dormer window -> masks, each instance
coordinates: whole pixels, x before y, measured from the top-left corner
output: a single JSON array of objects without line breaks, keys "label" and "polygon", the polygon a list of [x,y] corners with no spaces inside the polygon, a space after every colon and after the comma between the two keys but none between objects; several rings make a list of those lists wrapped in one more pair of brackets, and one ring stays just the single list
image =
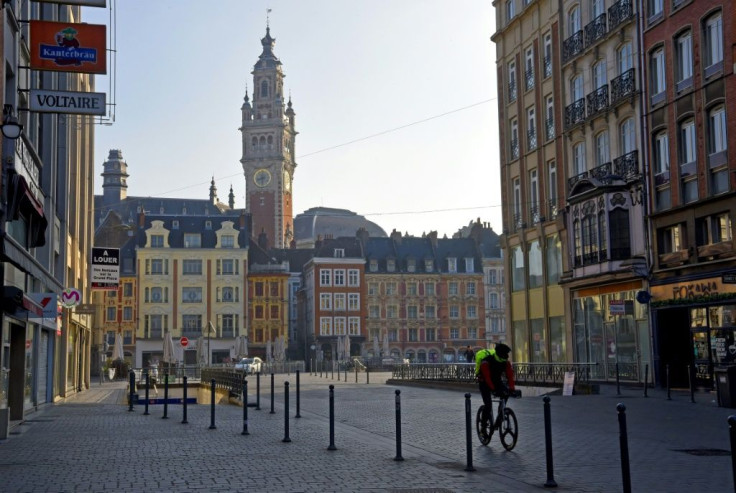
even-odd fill
[{"label": "dormer window", "polygon": [[201,248],[201,235],[193,233],[186,233],[184,236],[184,248]]},{"label": "dormer window", "polygon": [[377,260],[371,260],[370,263],[370,271],[373,272],[377,272],[378,270],[378,264]]},{"label": "dormer window", "polygon": [[431,260],[425,260],[425,271],[428,272],[433,272],[433,261]]},{"label": "dormer window", "polygon": [[465,258],[465,272],[470,273],[474,272],[474,258],[470,257],[471,258]]},{"label": "dormer window", "polygon": [[337,248],[335,249],[334,250],[334,258],[344,258],[345,256],[345,250],[341,248]]},{"label": "dormer window", "polygon": [[172,229],[179,229],[179,221],[177,220],[173,220],[172,223]]},{"label": "dormer window", "polygon": [[208,220],[206,221],[205,222],[205,229],[207,230],[211,230],[212,228],[212,222]]},{"label": "dormer window", "polygon": [[456,273],[457,271],[457,259],[455,258],[448,258],[447,260],[448,272],[451,273]]},{"label": "dormer window", "polygon": [[408,259],[407,262],[407,271],[410,272],[415,272],[416,270],[416,261],[413,259]]},{"label": "dormer window", "polygon": [[395,261],[394,259],[391,259],[387,260],[387,271],[390,272],[394,272],[395,270]]},{"label": "dormer window", "polygon": [[152,248],[163,248],[164,246],[164,236],[162,235],[151,235],[150,239],[151,247]]}]

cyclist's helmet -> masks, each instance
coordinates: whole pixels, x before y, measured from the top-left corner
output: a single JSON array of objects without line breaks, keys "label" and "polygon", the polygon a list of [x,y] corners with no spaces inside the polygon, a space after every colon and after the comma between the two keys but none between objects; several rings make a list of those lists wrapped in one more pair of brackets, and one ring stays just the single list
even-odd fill
[{"label": "cyclist's helmet", "polygon": [[497,343],[495,346],[495,354],[500,358],[504,360],[508,360],[510,354],[511,348],[508,346],[502,343]]}]

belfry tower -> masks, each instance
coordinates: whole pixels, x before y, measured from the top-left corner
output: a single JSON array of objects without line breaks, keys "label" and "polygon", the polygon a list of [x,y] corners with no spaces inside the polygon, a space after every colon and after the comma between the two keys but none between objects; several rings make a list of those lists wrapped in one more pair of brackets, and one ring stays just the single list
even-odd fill
[{"label": "belfry tower", "polygon": [[291,97],[285,105],[283,90],[283,74],[280,60],[273,53],[274,41],[267,26],[266,35],[261,41],[263,50],[253,69],[253,100],[251,105],[247,89],[241,110],[242,114],[242,163],[246,184],[246,210],[252,217],[252,236],[257,239],[261,234],[265,234],[269,247],[288,248],[293,238],[292,181],[296,165],[294,156],[296,131],[295,126],[295,114],[292,108]]}]

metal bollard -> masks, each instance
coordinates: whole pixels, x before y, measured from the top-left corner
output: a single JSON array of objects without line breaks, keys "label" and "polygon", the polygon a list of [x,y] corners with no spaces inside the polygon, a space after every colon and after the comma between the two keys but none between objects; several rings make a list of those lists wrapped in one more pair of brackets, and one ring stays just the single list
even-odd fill
[{"label": "metal bollard", "polygon": [[257,386],[256,393],[256,405],[255,409],[260,411],[260,378],[261,374],[259,370],[256,375],[256,388]]},{"label": "metal bollard", "polygon": [[208,429],[216,429],[215,422],[215,404],[216,386],[216,382],[214,378],[211,381],[211,397],[210,401],[211,405],[211,423]]},{"label": "metal bollard", "polygon": [[270,375],[271,379],[271,385],[270,406],[270,413],[268,414],[275,414],[274,407],[274,374],[272,371]]},{"label": "metal bollard", "polygon": [[628,442],[627,435],[626,416],[625,412],[626,408],[623,403],[619,403],[617,406],[620,437],[620,449],[623,489],[624,493],[631,493],[631,481],[629,465]]},{"label": "metal bollard", "polygon": [[358,369],[356,365],[355,370],[355,383],[358,383]]},{"label": "metal bollard", "polygon": [[340,380],[340,370],[338,366],[337,379],[339,382]]},{"label": "metal bollard", "polygon": [[145,376],[145,394],[144,415],[149,415],[149,374],[147,370],[146,370],[144,374]]},{"label": "metal bollard", "polygon": [[366,384],[369,384],[369,369],[366,365]]},{"label": "metal bollard", "polygon": [[334,385],[330,385],[329,388],[329,435],[330,443],[327,450],[337,450],[334,440]]},{"label": "metal bollard", "polygon": [[169,379],[169,375],[167,371],[164,375],[165,380],[164,383],[164,412],[162,418],[163,419],[168,419],[168,401]]},{"label": "metal bollard", "polygon": [[671,400],[670,384],[669,371],[669,364],[667,364],[666,367],[666,375],[667,395],[667,400]]},{"label": "metal bollard", "polygon": [[620,388],[619,366],[618,362],[615,365],[616,377],[617,395],[621,395]]},{"label": "metal bollard", "polygon": [[183,418],[181,422],[182,424],[186,424],[188,423],[187,416],[187,394],[188,378],[185,374],[185,376],[183,376],[183,401],[182,399],[183,407]]},{"label": "metal bollard", "polygon": [[691,365],[687,365],[687,368],[689,380],[689,384],[691,400],[691,403],[695,403],[694,392],[693,371],[693,367],[692,369]]},{"label": "metal bollard", "polygon": [[647,364],[645,365],[644,386],[644,397],[648,397],[647,390],[648,392],[648,373],[649,365]]},{"label": "metal bollard", "polygon": [[553,488],[558,486],[554,479],[553,460],[552,445],[551,422],[550,399],[549,395],[543,398],[544,404],[544,415],[545,437],[546,462],[547,470],[547,479],[543,486],[550,488]]},{"label": "metal bollard", "polygon": [[134,411],[134,399],[135,377],[135,373],[131,370],[129,373],[129,407],[128,411],[130,412]]},{"label": "metal bollard", "polygon": [[296,369],[296,413],[295,418],[299,418],[301,417],[300,412],[300,371]]},{"label": "metal bollard", "polygon": [[243,389],[242,393],[243,397],[243,431],[240,433],[243,435],[249,435],[248,428],[248,413],[247,406],[248,408],[247,384],[247,380],[245,377],[243,380]]},{"label": "metal bollard", "polygon": [[465,397],[465,410],[466,432],[466,446],[467,464],[465,468],[465,471],[471,472],[476,470],[473,466],[472,454],[471,411],[471,394],[466,392]]},{"label": "metal bollard", "polygon": [[394,459],[396,461],[402,461],[404,460],[401,453],[401,413],[400,394],[400,390],[395,390],[395,403],[396,425],[396,455]]},{"label": "metal bollard", "polygon": [[[335,366],[334,361],[335,360],[331,361],[331,375],[333,381],[334,379],[334,370]],[[338,376],[339,378],[339,373]]]},{"label": "metal bollard", "polygon": [[731,454],[732,472],[734,484],[734,491],[736,491],[736,415],[732,415],[727,418],[727,420],[729,427]]},{"label": "metal bollard", "polygon": [[347,382],[347,365],[344,369],[344,382]]},{"label": "metal bollard", "polygon": [[289,435],[289,382],[285,380],[284,385],[284,405],[285,409],[284,416],[284,425],[285,435],[281,442],[291,442]]}]

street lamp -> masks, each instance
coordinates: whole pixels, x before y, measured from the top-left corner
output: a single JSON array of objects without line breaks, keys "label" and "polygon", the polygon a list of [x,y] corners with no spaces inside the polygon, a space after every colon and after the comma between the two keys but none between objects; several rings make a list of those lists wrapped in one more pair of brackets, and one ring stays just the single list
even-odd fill
[{"label": "street lamp", "polygon": [[17,116],[15,118],[13,106],[9,104],[5,104],[3,107],[3,122],[0,126],[0,129],[4,137],[14,140],[20,137],[23,127],[18,121]]}]

